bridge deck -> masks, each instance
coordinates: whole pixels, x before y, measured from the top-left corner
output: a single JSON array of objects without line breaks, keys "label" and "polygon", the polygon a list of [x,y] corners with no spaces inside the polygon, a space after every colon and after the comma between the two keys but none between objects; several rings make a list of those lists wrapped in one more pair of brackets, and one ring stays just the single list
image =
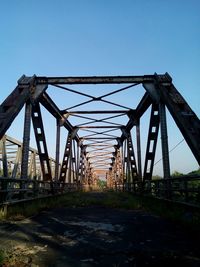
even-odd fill
[{"label": "bridge deck", "polygon": [[[101,206],[77,207],[62,207],[43,212],[36,216],[16,222],[0,223],[0,232],[1,248],[6,249],[13,250],[12,254],[17,261],[21,261],[19,266],[107,266],[168,266],[173,263],[176,266],[199,266],[200,262],[198,247],[199,242],[198,238],[188,233],[181,226],[141,210],[128,210],[108,208]],[[95,197],[103,198],[103,194],[94,194]]]}]

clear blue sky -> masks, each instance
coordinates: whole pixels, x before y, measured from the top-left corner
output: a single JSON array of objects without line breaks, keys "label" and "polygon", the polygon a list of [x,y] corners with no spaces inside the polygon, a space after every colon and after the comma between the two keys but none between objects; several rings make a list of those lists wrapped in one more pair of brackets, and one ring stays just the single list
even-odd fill
[{"label": "clear blue sky", "polygon": [[[29,75],[64,76],[99,75],[129,75],[161,73],[169,72],[173,79],[174,84],[188,102],[197,115],[200,116],[200,107],[199,103],[200,97],[199,89],[200,65],[200,0],[56,0],[0,0],[0,72],[0,101],[2,102],[9,93],[14,89],[17,79],[23,74]],[[174,160],[174,169],[186,172],[199,166],[189,153],[183,149],[188,156],[185,160],[187,164]],[[172,148],[182,138],[177,134],[170,144]],[[169,128],[169,134],[173,132],[173,127]]]}]

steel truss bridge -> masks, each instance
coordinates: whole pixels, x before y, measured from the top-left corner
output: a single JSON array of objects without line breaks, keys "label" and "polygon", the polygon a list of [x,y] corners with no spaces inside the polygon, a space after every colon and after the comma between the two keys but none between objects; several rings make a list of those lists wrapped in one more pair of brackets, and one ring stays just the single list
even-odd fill
[{"label": "steel truss bridge", "polygon": [[[85,187],[95,187],[99,176],[104,175],[107,180],[107,187],[119,190],[130,191],[140,194],[149,194],[159,197],[171,199],[179,197],[180,200],[188,202],[200,193],[200,177],[185,177],[174,178],[170,176],[170,168],[166,112],[167,108],[197,161],[200,165],[200,121],[196,115],[173,84],[170,74],[166,73],[162,75],[126,76],[78,77],[40,77],[36,76],[28,77],[24,75],[18,80],[18,85],[0,106],[0,129],[1,149],[0,168],[1,172],[0,185],[1,202],[22,200],[52,194],[60,194],[67,191],[78,190]],[[41,107],[46,109],[55,119],[56,133],[55,159],[49,157],[49,152]],[[144,93],[134,109],[107,99],[128,90],[134,93],[135,87],[143,88]],[[25,108],[23,131],[23,142],[18,141],[6,135],[7,131],[24,106]],[[60,90],[76,95],[88,100],[70,106],[71,98],[66,97],[64,101],[69,107],[59,108],[54,97],[50,97],[49,90],[54,90],[55,99]],[[153,180],[152,176],[154,168],[159,129],[160,129],[162,154],[163,179]],[[151,110],[146,141],[141,138],[141,120],[149,108]],[[61,128],[66,130],[66,136],[64,152],[61,158]],[[37,149],[30,148],[31,126],[31,120],[33,127]],[[99,89],[98,84],[105,86],[111,90],[102,95],[95,96]],[[146,142],[146,150],[143,163],[142,161],[141,142]],[[82,89],[92,86],[94,95],[88,93]],[[92,102],[93,108],[102,105],[103,108],[92,110],[88,107]],[[110,109],[104,108],[105,103]],[[122,84],[120,88],[113,88]],[[87,107],[84,111],[83,107]]]}]

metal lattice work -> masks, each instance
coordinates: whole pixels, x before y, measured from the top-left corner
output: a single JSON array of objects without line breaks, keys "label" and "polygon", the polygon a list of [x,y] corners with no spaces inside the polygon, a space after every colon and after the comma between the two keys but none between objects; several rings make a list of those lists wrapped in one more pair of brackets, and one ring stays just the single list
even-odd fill
[{"label": "metal lattice work", "polygon": [[[2,172],[1,191],[7,193],[9,185],[15,192],[19,189],[23,191],[30,190],[35,192],[40,188],[47,188],[52,193],[61,192],[66,188],[77,188],[97,185],[98,176],[103,176],[107,178],[107,187],[138,192],[152,191],[152,180],[159,128],[161,136],[162,158],[164,178],[160,188],[158,181],[153,192],[164,192],[165,197],[170,195],[168,191],[172,190],[170,172],[166,114],[167,108],[197,161],[200,165],[200,121],[181,95],[173,85],[171,77],[167,73],[163,75],[125,76],[83,77],[30,77],[22,76],[18,82],[16,89],[7,97],[0,107],[1,167]],[[57,126],[55,154],[55,160],[49,158],[41,107],[43,107],[55,118]],[[23,136],[23,144],[5,135],[7,130],[24,105],[25,109]],[[135,107],[114,100],[116,95],[120,95],[119,99],[124,100],[123,93],[129,91],[133,92],[138,87],[142,87],[145,92]],[[141,140],[141,133],[140,121],[143,116],[150,107],[151,111],[147,140]],[[62,107],[55,101],[60,91],[72,94],[85,100],[73,104],[72,98],[66,98],[66,106]],[[65,128],[67,132],[63,157],[60,155],[61,139],[61,128]],[[37,150],[30,148],[31,120],[33,127],[37,146]],[[146,142],[146,153],[143,165],[141,151],[141,142]],[[103,94],[98,93],[99,84],[104,85],[106,89],[110,86],[110,90]],[[89,87],[94,84],[92,93],[82,89],[83,85]],[[40,185],[30,184],[30,180],[40,181]],[[12,153],[7,154],[12,145],[16,146]],[[120,84],[124,84],[119,88],[112,87]],[[131,134],[135,130],[135,139]],[[14,179],[8,183],[5,179]],[[7,158],[11,156],[15,154],[14,158]]]}]

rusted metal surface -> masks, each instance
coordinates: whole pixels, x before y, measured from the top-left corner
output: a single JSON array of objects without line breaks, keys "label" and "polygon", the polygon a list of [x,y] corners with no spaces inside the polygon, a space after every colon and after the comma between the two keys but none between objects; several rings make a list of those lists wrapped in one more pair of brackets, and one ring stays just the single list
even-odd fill
[{"label": "rusted metal surface", "polygon": [[161,140],[162,150],[163,168],[163,175],[165,179],[168,178],[170,178],[170,168],[169,155],[168,138],[167,128],[166,113],[165,105],[161,102],[159,105],[160,124],[161,132]]},{"label": "rusted metal surface", "polygon": [[158,136],[158,134],[160,123],[159,108],[157,104],[153,104],[152,106],[151,113],[149,128],[148,137],[147,143],[145,160],[144,167],[143,180],[151,180],[153,171],[155,156],[156,151]]},{"label": "rusted metal surface", "polygon": [[25,109],[24,124],[23,142],[22,153],[21,173],[21,178],[23,179],[27,178],[28,174],[28,167],[29,155],[30,137],[31,126],[31,122],[32,106],[30,102],[27,102],[26,105]]},{"label": "rusted metal surface", "polygon": [[[147,181],[151,182],[154,166],[159,126],[161,130],[161,137],[164,177],[166,181],[170,177],[169,152],[167,138],[167,126],[165,110],[167,108],[184,137],[196,160],[200,163],[200,121],[184,99],[174,86],[168,73],[138,76],[107,76],[75,77],[39,77],[35,76],[29,77],[23,75],[20,79],[16,88],[0,106],[1,161],[3,177],[15,178],[20,177],[22,182],[27,178],[52,182],[60,180],[60,183],[68,183],[87,186],[95,184],[102,175],[107,177],[108,185],[113,188],[119,187],[124,190],[141,191],[141,185],[147,186]],[[26,107],[24,129],[24,139],[23,144],[14,141],[16,156],[11,169],[8,155],[9,149],[5,144],[9,142],[13,144],[13,140],[9,140],[3,136],[24,105]],[[55,149],[56,161],[49,158],[45,131],[43,125],[43,118],[40,109],[41,104],[55,118],[56,132]],[[134,99],[134,91],[137,86],[145,92],[136,106],[126,104],[124,99],[118,103],[113,100],[117,94],[130,90]],[[70,98],[66,98],[66,107],[61,107],[54,100],[55,94],[48,94],[49,88],[58,94],[61,90],[87,99],[78,103],[71,103]],[[149,125],[149,132],[147,140],[141,140],[141,132],[140,121],[150,106],[152,110]],[[60,136],[62,127],[66,130],[71,142],[66,141],[66,147],[70,146],[69,152],[65,151],[64,156],[60,155],[61,140]],[[30,128],[31,119],[29,114],[32,109],[32,120],[38,151],[30,150],[29,146]],[[104,94],[98,93],[99,87],[93,89],[93,95],[82,87],[77,89],[76,86],[87,85],[106,85],[107,92],[103,90]],[[146,143],[146,156],[143,163],[141,153],[141,143]],[[37,174],[37,165],[41,169],[40,179]],[[132,143],[136,143],[137,151],[136,157]],[[94,109],[87,108],[87,104],[92,104]],[[107,87],[115,84],[119,88]],[[4,182],[2,188],[7,190]],[[50,167],[53,161],[54,168]],[[58,159],[63,159],[61,164]],[[135,184],[136,179],[140,184]],[[120,88],[118,84],[124,84]],[[135,130],[136,136],[132,135]],[[102,109],[98,107],[102,104]],[[105,109],[106,104],[109,108]]]},{"label": "rusted metal surface", "polygon": [[[9,136],[5,135],[4,136],[4,137],[0,142],[1,147],[0,152],[0,169],[3,173],[2,177],[13,178],[19,178],[23,175],[21,173],[22,153],[23,143]],[[26,178],[31,179],[43,180],[41,169],[41,167],[39,157],[39,152],[35,149],[29,146],[29,154],[28,169],[28,173]],[[51,164],[52,173],[54,173],[55,165],[55,161],[53,158],[49,157],[49,161]],[[60,165],[59,163],[59,167],[60,169]]]},{"label": "rusted metal surface", "polygon": [[[146,75],[142,76],[103,76],[99,77],[95,76],[87,77],[37,77],[37,83],[40,84],[117,84],[126,83],[124,84],[130,83],[134,83],[153,82],[154,80],[154,75]],[[166,79],[166,74],[162,75],[160,75],[165,82]]]},{"label": "rusted metal surface", "polygon": [[40,161],[42,173],[43,173],[43,177],[44,181],[52,181],[52,173],[49,160],[48,151],[45,134],[42,117],[41,111],[39,103],[38,103],[34,105],[32,109],[32,119],[33,125],[36,141],[37,147],[39,154]]}]

